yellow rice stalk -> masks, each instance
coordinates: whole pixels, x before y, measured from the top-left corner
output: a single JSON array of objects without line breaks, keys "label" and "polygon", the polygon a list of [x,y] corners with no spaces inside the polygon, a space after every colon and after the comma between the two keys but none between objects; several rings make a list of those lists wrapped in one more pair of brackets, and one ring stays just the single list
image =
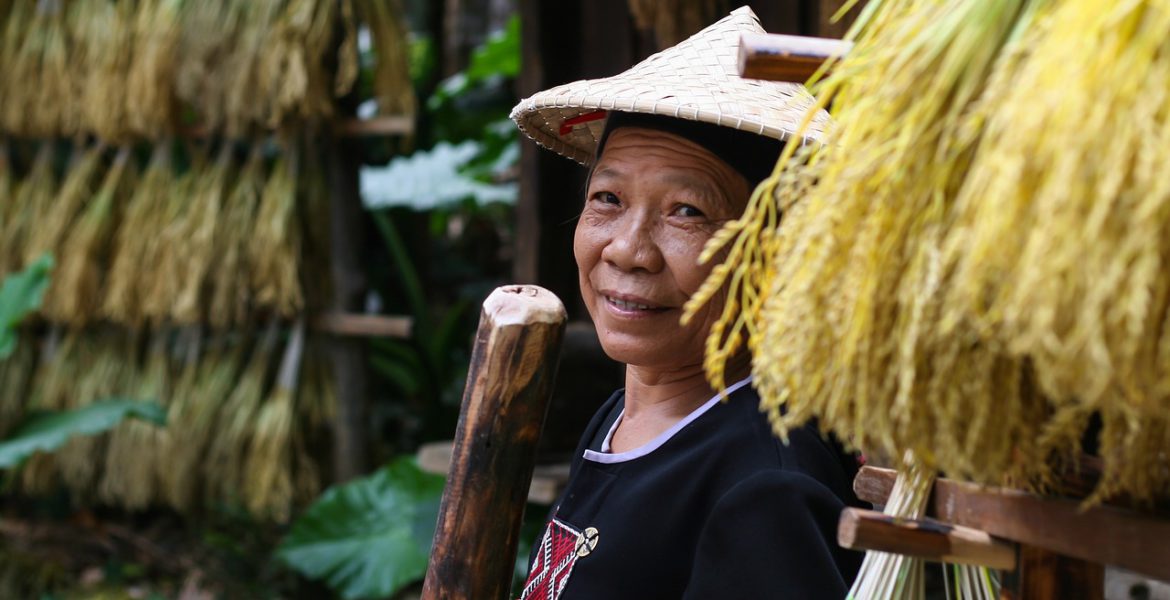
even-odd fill
[{"label": "yellow rice stalk", "polygon": [[743,218],[717,236],[707,256],[724,247],[729,256],[693,301],[689,312],[724,286],[743,313],[726,312],[708,347],[708,370],[713,382],[721,385],[722,365],[745,335],[752,353],[755,383],[778,433],[817,416],[821,425],[856,446],[894,457],[911,450],[930,469],[941,466],[954,476],[1001,483],[1006,475],[1034,483],[1045,469],[1039,433],[1046,415],[1045,402],[1031,390],[1023,358],[1009,355],[969,321],[959,320],[941,326],[941,308],[950,273],[942,268],[942,246],[954,197],[979,139],[964,120],[987,83],[1003,51],[1030,22],[1043,0],[917,0],[893,2],[875,0],[867,5],[854,30],[855,47],[818,88],[819,105],[833,101],[837,123],[820,149],[800,148],[799,135],[792,138],[772,178],[755,193]]},{"label": "yellow rice stalk", "polygon": [[76,44],[72,49],[70,60],[78,67],[74,73],[81,85],[79,100],[75,109],[80,112],[82,130],[96,135],[105,141],[124,142],[129,136],[125,99],[127,92],[127,76],[134,51],[133,13],[136,9],[135,3],[124,1],[80,2],[73,6],[78,11],[74,21]]},{"label": "yellow rice stalk", "polygon": [[186,245],[188,220],[194,206],[193,197],[209,171],[208,164],[209,158],[205,150],[196,150],[191,157],[191,163],[186,171],[173,179],[169,190],[160,198],[157,210],[148,211],[150,226],[143,227],[140,231],[152,232],[144,242],[148,249],[142,256],[140,272],[137,279],[142,317],[152,322],[168,321],[186,282]]},{"label": "yellow rice stalk", "polygon": [[214,438],[209,440],[203,474],[207,483],[206,494],[208,501],[242,501],[245,467],[249,445],[255,433],[256,419],[267,392],[277,345],[279,329],[277,321],[272,321],[262,339],[253,350],[246,366],[218,414]]},{"label": "yellow rice stalk", "polygon": [[[7,140],[0,138],[0,235],[4,232],[14,215],[15,202],[15,184],[10,161],[10,154]],[[0,256],[0,277],[8,271],[4,267],[5,261]]]},{"label": "yellow rice stalk", "polygon": [[[306,35],[313,22],[315,8],[319,3],[309,0],[287,0],[263,42],[265,47],[258,57],[259,94],[263,108],[261,123],[272,128],[278,127],[289,117],[307,117],[310,113],[306,98],[312,93],[308,63],[314,58],[307,54]],[[327,90],[324,95],[327,101],[331,95]],[[324,85],[324,81],[318,81],[317,85]],[[332,25],[333,21],[329,19],[328,24]]]},{"label": "yellow rice stalk", "polygon": [[[61,410],[67,408],[70,399],[78,393],[77,376],[89,357],[84,355],[79,332],[65,332],[57,325],[53,325],[40,349],[39,358],[28,403],[29,410]],[[55,454],[37,453],[22,465],[19,476],[19,486],[21,490],[32,495],[46,494],[54,490],[60,481]]]},{"label": "yellow rice stalk", "polygon": [[43,215],[37,215],[36,219],[31,225],[25,252],[25,263],[31,262],[46,252],[58,255],[62,242],[92,196],[105,149],[105,144],[99,143],[81,151],[79,159],[76,152],[59,192],[49,205]]},{"label": "yellow rice stalk", "polygon": [[26,413],[26,403],[31,391],[30,386],[36,363],[36,337],[27,333],[22,333],[13,354],[6,359],[0,362],[0,439],[4,439],[7,434],[19,423]]},{"label": "yellow rice stalk", "polygon": [[408,33],[401,4],[398,0],[354,0],[354,6],[359,17],[369,28],[373,48],[377,58],[373,75],[373,88],[380,115],[414,115],[416,111],[416,102],[409,71]]},{"label": "yellow rice stalk", "polygon": [[[1101,414],[1105,482],[1098,493],[1126,492],[1143,499],[1170,490],[1170,280],[1170,183],[1163,174],[1170,133],[1170,2],[1154,0],[1113,3],[1067,0],[1054,3],[1046,18],[1021,43],[1029,50],[1014,57],[991,84],[972,121],[982,128],[983,140],[955,203],[956,223],[945,246],[944,266],[956,272],[946,314],[949,320],[971,318],[1010,353],[1031,358],[1040,389],[1058,405],[1057,424],[1082,422],[1092,410]],[[1059,429],[1046,435],[1061,438]]]},{"label": "yellow rice stalk", "polygon": [[294,418],[293,447],[293,478],[294,502],[298,505],[305,505],[317,497],[321,489],[320,469],[313,455],[313,450],[323,437],[329,425],[334,420],[337,403],[335,384],[328,359],[323,346],[310,340],[307,344],[303,370],[304,384],[300,386],[296,401],[296,414]]},{"label": "yellow rice stalk", "polygon": [[279,522],[287,522],[291,515],[294,497],[293,475],[295,434],[297,417],[294,402],[298,387],[304,348],[304,323],[301,319],[294,328],[282,359],[273,390],[257,412],[249,445],[241,483],[245,505],[253,515],[269,517]]},{"label": "yellow rice stalk", "polygon": [[102,301],[101,314],[110,320],[136,327],[141,325],[146,315],[143,306],[149,288],[147,280],[154,272],[153,268],[161,254],[160,241],[168,206],[175,188],[175,177],[172,168],[171,142],[167,140],[156,145],[144,174],[139,180],[126,206],[125,215],[120,221],[114,242],[106,292]]},{"label": "yellow rice stalk", "polygon": [[[334,96],[341,97],[351,91],[358,78],[360,69],[359,64],[357,36],[357,25],[354,5],[354,0],[341,0],[339,18],[344,31],[344,36],[337,53],[338,64],[333,88]],[[332,33],[319,23],[324,20],[314,20],[317,24],[310,33],[309,42],[310,47],[324,46]],[[332,3],[320,3],[317,10],[324,10],[332,7]],[[310,51],[310,56],[319,55],[318,52]]]},{"label": "yellow rice stalk", "polygon": [[[83,334],[92,339],[84,341],[90,346],[89,357],[82,363],[79,371],[67,375],[77,380],[77,386],[66,407],[70,409],[83,408],[98,400],[126,396],[131,382],[136,379],[137,361],[126,359],[133,356],[134,341],[131,336],[119,331],[89,332]],[[101,470],[104,465],[100,458],[105,455],[107,435],[95,436],[79,436],[72,439],[56,453],[63,482],[75,497],[84,500],[93,497],[101,477]]]},{"label": "yellow rice stalk", "polygon": [[0,238],[0,270],[7,272],[19,270],[25,263],[25,247],[32,230],[40,222],[51,206],[55,196],[57,182],[53,170],[53,143],[47,141],[41,143],[31,168],[24,178],[16,187],[9,207]]},{"label": "yellow rice stalk", "polygon": [[131,161],[130,148],[124,145],[118,152],[99,190],[62,243],[58,259],[60,265],[46,294],[44,312],[50,319],[82,326],[95,317],[101,301],[102,285],[106,270],[115,227],[121,212],[120,208],[133,185],[135,167]]},{"label": "yellow rice stalk", "polygon": [[303,307],[303,296],[299,279],[298,267],[300,260],[302,235],[296,214],[299,165],[299,150],[294,146],[288,146],[277,159],[263,191],[253,236],[249,242],[249,262],[252,266],[252,282],[256,305],[274,310],[280,316],[289,317],[297,315]]},{"label": "yellow rice stalk", "polygon": [[264,121],[268,113],[271,91],[265,88],[268,81],[263,60],[266,53],[271,52],[272,34],[276,27],[282,3],[275,0],[261,0],[254,2],[241,3],[239,31],[232,54],[228,56],[223,68],[226,85],[224,92],[224,114],[227,136],[240,137],[247,135],[255,125]]},{"label": "yellow rice stalk", "polygon": [[208,319],[213,327],[229,328],[246,323],[249,317],[250,285],[250,265],[247,259],[247,243],[254,227],[257,209],[264,184],[264,165],[262,145],[257,143],[253,147],[247,163],[234,183],[228,196],[220,226],[218,249],[220,254],[211,290],[211,298]]},{"label": "yellow rice stalk", "polygon": [[212,132],[224,126],[226,98],[233,70],[225,67],[225,61],[238,55],[237,38],[243,29],[242,14],[252,3],[233,0],[201,0],[183,2],[180,19],[182,24],[178,68],[175,74],[175,90],[181,101],[193,107],[201,119],[201,123]]},{"label": "yellow rice stalk", "polygon": [[209,281],[220,249],[217,245],[223,211],[223,204],[227,195],[229,174],[232,164],[232,144],[225,143],[221,148],[215,163],[195,184],[191,192],[191,205],[187,211],[175,258],[177,266],[181,266],[182,286],[172,308],[171,316],[176,323],[198,323],[205,317]]},{"label": "yellow rice stalk", "polygon": [[[133,510],[141,510],[149,507],[159,494],[159,462],[167,462],[162,444],[164,428],[133,419],[121,424],[111,433],[105,456],[105,469],[98,491],[99,498],[105,503]],[[171,331],[162,330],[154,332],[144,367],[132,386],[132,399],[154,401],[166,406],[169,399],[167,380],[170,365],[167,356],[166,347]]]},{"label": "yellow rice stalk", "polygon": [[180,20],[182,0],[140,0],[133,20],[134,52],[127,76],[125,107],[128,128],[137,136],[153,138],[172,133],[176,123],[179,108],[174,89],[174,76],[179,64],[179,47],[182,24]]},{"label": "yellow rice stalk", "polygon": [[28,2],[14,2],[8,0],[4,3],[0,3],[0,129],[6,129],[6,120],[10,104],[22,102],[22,88],[15,84],[14,75],[24,69],[16,64],[35,4]]},{"label": "yellow rice stalk", "polygon": [[67,49],[68,25],[63,2],[52,0],[39,0],[35,2],[24,2],[26,12],[17,8],[11,16],[14,26],[25,29],[20,36],[21,44],[10,64],[7,82],[9,90],[22,90],[9,98],[4,104],[3,127],[5,131],[23,137],[50,137],[73,134],[76,124],[67,122],[72,101],[71,71]]}]

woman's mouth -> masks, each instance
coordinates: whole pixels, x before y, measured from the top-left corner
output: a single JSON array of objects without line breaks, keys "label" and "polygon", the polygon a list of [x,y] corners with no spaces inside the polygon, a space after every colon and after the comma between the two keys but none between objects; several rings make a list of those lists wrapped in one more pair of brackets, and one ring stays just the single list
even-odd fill
[{"label": "woman's mouth", "polygon": [[620,297],[609,295],[603,295],[608,305],[613,309],[624,314],[644,314],[662,312],[668,308],[654,304],[646,300],[640,298]]}]

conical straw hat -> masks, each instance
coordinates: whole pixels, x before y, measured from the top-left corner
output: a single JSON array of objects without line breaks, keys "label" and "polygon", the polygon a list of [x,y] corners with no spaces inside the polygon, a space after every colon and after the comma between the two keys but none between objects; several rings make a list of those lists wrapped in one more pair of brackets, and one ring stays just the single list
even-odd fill
[{"label": "conical straw hat", "polygon": [[[604,123],[604,110],[664,115],[729,127],[783,140],[796,132],[814,100],[804,87],[798,84],[745,79],[738,76],[738,50],[741,36],[748,33],[765,33],[752,9],[744,6],[679,44],[655,54],[621,74],[607,78],[576,81],[540,92],[522,101],[512,110],[511,117],[525,134],[544,147],[586,165],[591,164]],[[804,134],[807,140],[819,140],[830,119],[826,112],[819,111]]]}]

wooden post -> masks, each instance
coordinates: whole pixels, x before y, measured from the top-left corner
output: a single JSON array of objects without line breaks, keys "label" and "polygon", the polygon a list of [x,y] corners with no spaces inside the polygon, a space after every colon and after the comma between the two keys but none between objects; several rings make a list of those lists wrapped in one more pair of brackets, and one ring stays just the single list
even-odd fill
[{"label": "wooden post", "polygon": [[555,375],[566,316],[563,305],[553,294],[537,286],[519,285],[497,288],[484,303],[472,356],[456,435],[449,477],[444,492],[422,596],[424,600],[470,599],[501,600],[508,594],[516,555],[519,531],[535,461],[536,449]]},{"label": "wooden post", "polygon": [[1055,598],[1071,600],[1102,600],[1104,596],[1104,565],[1057,554],[1034,546],[1021,545],[1019,551],[1019,568],[1015,576],[1007,578],[1001,592],[1000,600],[1017,600]]},{"label": "wooden post", "polygon": [[838,544],[844,548],[888,552],[920,557],[931,561],[982,566],[1008,571],[1016,569],[1016,547],[1012,544],[995,538],[982,531],[928,519],[910,519],[898,518],[875,511],[847,507],[841,514],[838,529]]}]

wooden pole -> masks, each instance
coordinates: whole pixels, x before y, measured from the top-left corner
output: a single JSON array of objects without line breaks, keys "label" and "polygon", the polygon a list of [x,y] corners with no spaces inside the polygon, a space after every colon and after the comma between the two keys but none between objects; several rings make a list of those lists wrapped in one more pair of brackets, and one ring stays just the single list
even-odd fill
[{"label": "wooden pole", "polygon": [[887,552],[919,557],[930,561],[982,566],[1004,570],[1014,570],[1016,565],[1016,547],[1012,544],[996,539],[982,531],[927,519],[902,519],[875,511],[847,507],[841,514],[838,530],[838,544],[844,548]]},{"label": "wooden pole", "polygon": [[744,34],[740,42],[738,58],[740,75],[745,78],[804,83],[828,60],[844,56],[852,47],[852,43],[834,39],[776,34]]},{"label": "wooden pole", "polygon": [[498,287],[484,303],[473,351],[456,434],[450,473],[444,492],[422,596],[424,600],[457,599],[494,600],[506,598],[510,587],[522,517],[535,462],[536,450],[554,380],[566,317],[564,307],[554,294],[534,285]]}]

